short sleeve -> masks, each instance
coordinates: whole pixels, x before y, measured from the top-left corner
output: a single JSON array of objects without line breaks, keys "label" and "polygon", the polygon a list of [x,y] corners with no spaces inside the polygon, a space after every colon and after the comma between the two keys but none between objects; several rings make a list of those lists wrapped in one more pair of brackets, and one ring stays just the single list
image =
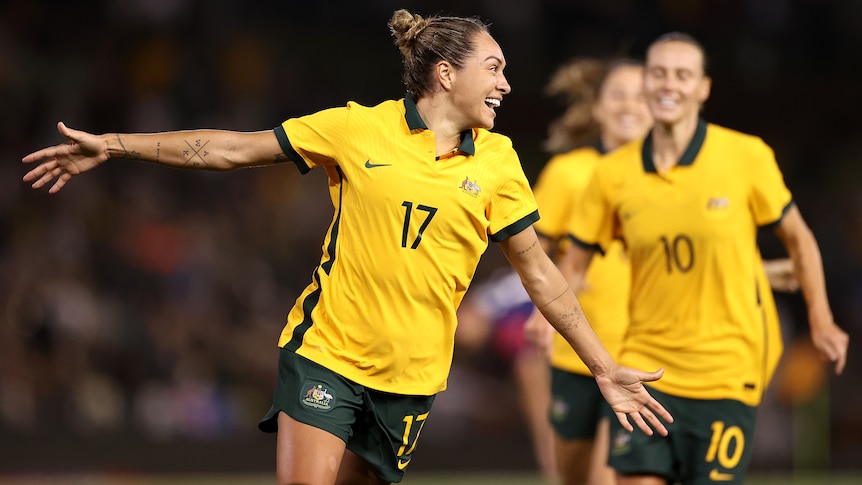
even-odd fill
[{"label": "short sleeve", "polygon": [[616,233],[615,223],[616,219],[613,209],[613,202],[609,197],[607,187],[607,179],[609,174],[602,170],[601,164],[594,172],[582,195],[579,199],[571,213],[566,227],[568,236],[577,244],[583,247],[591,248],[603,253],[613,240]]},{"label": "short sleeve", "polygon": [[274,130],[283,151],[297,166],[303,174],[318,165],[334,165],[338,157],[339,143],[346,139],[347,121],[350,109],[349,104],[347,107],[331,108],[301,117],[288,119]]},{"label": "short sleeve", "polygon": [[539,219],[538,211],[535,199],[528,181],[521,166],[519,158],[509,142],[508,148],[502,151],[502,159],[499,164],[492,164],[500,169],[500,183],[491,198],[487,211],[491,240],[499,242],[526,229]]},{"label": "short sleeve", "polygon": [[534,187],[534,194],[542,217],[536,224],[536,230],[541,234],[549,238],[555,239],[566,235],[566,224],[575,201],[580,196],[585,184],[572,173],[570,159],[565,155],[555,155],[540,173],[538,180]]},{"label": "short sleeve", "polygon": [[780,220],[792,201],[792,196],[784,181],[783,175],[779,168],[772,149],[760,139],[752,147],[753,153],[751,158],[752,162],[749,168],[750,179],[752,186],[749,203],[756,224],[761,227],[773,224]]}]

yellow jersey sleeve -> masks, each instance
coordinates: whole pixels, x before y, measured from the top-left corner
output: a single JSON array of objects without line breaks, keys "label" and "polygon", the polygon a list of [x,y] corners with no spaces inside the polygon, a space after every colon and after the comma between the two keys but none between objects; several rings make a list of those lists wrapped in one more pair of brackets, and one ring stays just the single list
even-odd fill
[{"label": "yellow jersey sleeve", "polygon": [[790,192],[784,182],[783,176],[778,166],[772,149],[758,138],[750,147],[752,164],[748,173],[752,184],[750,199],[751,210],[757,226],[765,226],[778,222],[792,201]]},{"label": "yellow jersey sleeve", "polygon": [[303,174],[319,165],[324,166],[334,166],[337,160],[340,143],[347,136],[347,124],[351,103],[347,107],[331,108],[297,118],[292,118],[285,121],[275,130],[277,138],[284,153],[295,163]]},{"label": "yellow jersey sleeve", "polygon": [[568,220],[572,211],[587,185],[600,155],[594,147],[585,147],[552,157],[541,172],[534,188],[534,192],[541,216],[540,220],[536,224],[537,233],[554,240],[566,236],[566,229]]}]

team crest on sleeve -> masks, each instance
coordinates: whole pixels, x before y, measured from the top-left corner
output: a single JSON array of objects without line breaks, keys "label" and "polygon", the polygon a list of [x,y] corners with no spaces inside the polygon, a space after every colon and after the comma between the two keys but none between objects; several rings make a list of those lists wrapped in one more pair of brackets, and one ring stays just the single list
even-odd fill
[{"label": "team crest on sleeve", "polygon": [[301,397],[301,402],[306,406],[317,409],[326,410],[331,410],[334,403],[335,397],[331,394],[327,388],[320,384],[311,385]]},{"label": "team crest on sleeve", "polygon": [[480,193],[481,189],[475,180],[470,180],[469,177],[465,177],[465,179],[461,182],[460,187],[461,191],[465,192],[473,197],[478,197]]}]

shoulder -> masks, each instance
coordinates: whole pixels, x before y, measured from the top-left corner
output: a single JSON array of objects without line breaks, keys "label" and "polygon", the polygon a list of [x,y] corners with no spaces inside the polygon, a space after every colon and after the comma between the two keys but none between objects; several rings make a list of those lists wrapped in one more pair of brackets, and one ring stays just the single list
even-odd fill
[{"label": "shoulder", "polygon": [[372,106],[364,105],[356,101],[347,101],[345,108],[352,114],[356,114],[372,116],[398,113],[403,114],[405,111],[403,100],[386,100]]},{"label": "shoulder", "polygon": [[480,146],[489,151],[502,153],[511,151],[514,152],[513,142],[508,136],[481,128],[473,129],[474,142],[477,149],[477,154]]},{"label": "shoulder", "polygon": [[743,132],[712,123],[707,124],[707,141],[722,148],[733,147],[740,151],[756,154],[772,156],[772,148],[759,136]]},{"label": "shoulder", "polygon": [[602,155],[599,151],[592,147],[582,147],[563,153],[552,156],[542,169],[539,176],[541,180],[556,184],[568,181],[567,183],[577,183],[577,180],[583,179],[584,183],[592,173],[597,165]]},{"label": "shoulder", "polygon": [[604,155],[600,159],[600,163],[597,164],[597,170],[605,172],[613,171],[628,170],[633,166],[642,166],[643,162],[643,139],[639,139],[625,144],[613,151]]}]

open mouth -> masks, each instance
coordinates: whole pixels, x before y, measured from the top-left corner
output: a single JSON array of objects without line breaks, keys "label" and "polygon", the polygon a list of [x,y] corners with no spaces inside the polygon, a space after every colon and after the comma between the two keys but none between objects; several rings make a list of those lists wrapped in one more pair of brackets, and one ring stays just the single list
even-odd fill
[{"label": "open mouth", "polygon": [[498,99],[490,98],[486,98],[485,101],[486,106],[487,106],[493,110],[499,107],[501,103],[502,102]]}]

